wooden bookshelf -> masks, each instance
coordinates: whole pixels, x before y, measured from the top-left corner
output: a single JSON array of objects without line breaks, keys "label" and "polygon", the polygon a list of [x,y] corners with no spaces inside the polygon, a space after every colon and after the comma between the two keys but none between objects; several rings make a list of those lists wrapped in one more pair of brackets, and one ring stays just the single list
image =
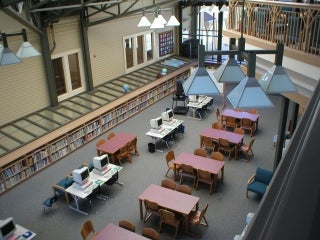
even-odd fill
[{"label": "wooden bookshelf", "polygon": [[18,184],[59,160],[63,159],[67,155],[108,131],[112,128],[126,120],[165,97],[171,94],[176,90],[176,79],[186,79],[190,74],[190,68],[196,66],[198,62],[191,62],[180,68],[133,91],[129,92],[125,95],[71,122],[70,122],[55,130],[15,150],[0,158],[0,194],[4,193]]}]

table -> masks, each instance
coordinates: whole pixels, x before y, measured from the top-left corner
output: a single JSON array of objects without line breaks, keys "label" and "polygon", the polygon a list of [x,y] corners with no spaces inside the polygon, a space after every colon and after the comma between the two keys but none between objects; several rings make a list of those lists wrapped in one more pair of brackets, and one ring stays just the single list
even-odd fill
[{"label": "table", "polygon": [[29,240],[34,238],[36,235],[37,234],[28,229],[24,228],[24,227],[17,224],[15,224],[16,228],[16,229],[13,233],[9,238],[8,240],[12,240],[27,239]]},{"label": "table", "polygon": [[[167,121],[163,121],[162,127],[161,131],[156,131],[150,130],[145,134],[153,139],[155,146],[156,147],[156,143],[158,139],[162,139],[169,135],[170,134],[182,124],[183,124],[183,120],[175,119],[173,119],[173,120],[169,122]],[[161,152],[163,152],[157,148],[154,150]],[[169,148],[168,144],[167,147]]]},{"label": "table", "polygon": [[196,118],[195,114],[197,109],[201,109],[201,108],[209,103],[212,99],[212,97],[205,96],[203,97],[204,96],[199,96],[198,100],[196,101],[189,101],[187,105],[191,110],[192,112],[192,117],[190,117],[196,119],[201,120],[201,118]]},{"label": "table", "polygon": [[218,142],[219,138],[223,138],[229,141],[230,143],[235,144],[235,159],[237,159],[237,154],[239,146],[241,145],[243,141],[244,135],[239,134],[224,130],[222,130],[211,128],[206,128],[200,132],[200,146],[201,148],[202,138],[203,136],[208,137]]},{"label": "table", "polygon": [[[75,202],[75,206],[72,206],[72,204],[69,205],[69,208],[85,215],[88,215],[88,213],[80,209],[79,202],[80,199],[86,199],[95,189],[100,188],[100,186],[104,184],[118,171],[123,170],[121,169],[123,168],[113,164],[109,164],[108,166],[112,169],[104,175],[103,176],[98,174],[93,171],[90,172],[89,181],[90,181],[94,182],[90,186],[83,190],[76,186],[77,183],[74,183],[69,187],[66,190],[73,198]],[[103,194],[99,196],[103,199]]]},{"label": "table", "polygon": [[255,122],[256,126],[256,131],[258,128],[258,122],[260,115],[258,114],[251,113],[244,111],[238,111],[231,109],[226,109],[221,113],[222,118],[222,122],[224,118],[228,116],[233,117],[240,120],[243,118],[245,118],[249,119],[254,122]]},{"label": "table", "polygon": [[140,218],[143,219],[143,203],[144,199],[146,199],[158,203],[158,205],[162,207],[175,212],[180,213],[184,216],[185,220],[186,228],[185,228],[188,233],[188,216],[194,207],[198,209],[198,205],[200,198],[192,195],[187,194],[170,189],[153,184],[151,184],[138,196],[140,212]]},{"label": "table", "polygon": [[114,137],[102,144],[97,147],[97,151],[100,151],[107,154],[111,157],[111,161],[114,165],[115,161],[114,157],[116,152],[119,151],[120,148],[129,143],[136,138],[137,138],[137,136],[133,134],[122,132],[118,133],[114,136]]},{"label": "table", "polygon": [[223,181],[224,173],[224,167],[225,163],[222,161],[216,160],[209,158],[195,155],[191,153],[183,152],[179,154],[173,162],[175,167],[174,173],[176,178],[177,173],[176,166],[177,165],[181,164],[185,164],[193,166],[193,168],[202,170],[207,171],[215,175],[213,192],[214,191],[216,191],[218,181],[218,175],[221,170],[222,175],[221,178],[222,182]]},{"label": "table", "polygon": [[149,238],[143,237],[143,236],[136,233],[135,233],[111,223],[109,223],[100,231],[98,233],[94,238],[94,240],[146,240]]}]

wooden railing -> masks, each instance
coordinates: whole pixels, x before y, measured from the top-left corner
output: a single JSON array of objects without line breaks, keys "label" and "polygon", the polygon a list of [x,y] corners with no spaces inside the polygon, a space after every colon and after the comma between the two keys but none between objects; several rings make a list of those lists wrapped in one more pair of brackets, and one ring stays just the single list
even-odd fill
[{"label": "wooden railing", "polygon": [[227,25],[227,29],[239,32],[239,33],[265,40],[274,43],[280,42],[285,44],[286,47],[313,55],[320,56],[320,4],[310,4],[274,1],[233,0],[229,0],[229,20]]}]

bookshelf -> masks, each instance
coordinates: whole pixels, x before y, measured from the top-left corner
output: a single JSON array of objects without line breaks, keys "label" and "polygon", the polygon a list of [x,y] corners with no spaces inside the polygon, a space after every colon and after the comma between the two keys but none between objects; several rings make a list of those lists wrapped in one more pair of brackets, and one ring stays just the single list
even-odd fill
[{"label": "bookshelf", "polygon": [[67,155],[106,132],[165,97],[173,93],[176,88],[176,79],[187,79],[190,73],[190,68],[196,66],[197,62],[192,62],[170,73],[120,97],[109,103],[95,110],[48,133],[4,156],[0,160],[0,194],[4,193],[25,180],[47,167],[62,159]]}]

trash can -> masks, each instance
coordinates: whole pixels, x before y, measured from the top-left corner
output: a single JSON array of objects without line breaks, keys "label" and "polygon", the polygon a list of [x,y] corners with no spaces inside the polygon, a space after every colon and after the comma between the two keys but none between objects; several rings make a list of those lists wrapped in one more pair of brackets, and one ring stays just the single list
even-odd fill
[{"label": "trash can", "polygon": [[153,143],[148,143],[148,149],[150,153],[154,153],[155,151],[155,144]]}]

